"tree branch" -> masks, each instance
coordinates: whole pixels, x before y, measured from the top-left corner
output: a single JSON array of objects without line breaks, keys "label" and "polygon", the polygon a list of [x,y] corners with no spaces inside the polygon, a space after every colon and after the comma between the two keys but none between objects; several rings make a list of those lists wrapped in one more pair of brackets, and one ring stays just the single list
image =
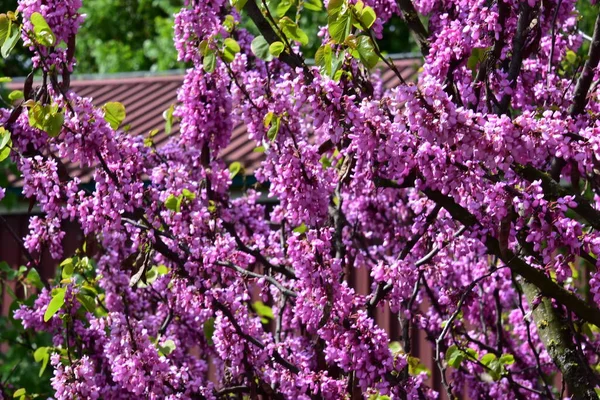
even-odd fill
[{"label": "tree branch", "polygon": [[417,42],[424,57],[428,56],[430,43],[429,42],[429,34],[419,18],[418,14],[411,0],[397,0],[397,4],[402,13],[402,17]]},{"label": "tree branch", "polygon": [[587,96],[592,83],[593,82],[594,72],[600,61],[600,14],[596,19],[592,41],[589,49],[588,58],[584,65],[583,70],[578,80],[575,88],[572,107],[571,105],[569,112],[572,117],[583,113],[588,101]]},{"label": "tree branch", "polygon": [[[554,362],[559,368],[573,393],[575,399],[598,399],[598,395],[595,392],[595,378],[589,374],[587,369],[578,356],[571,336],[569,327],[559,316],[556,309],[553,308],[551,300],[547,298],[542,298],[541,302],[535,307],[533,307],[532,314],[537,327],[539,337]],[[534,304],[535,301],[542,293],[535,285],[524,280],[522,283],[523,290],[530,304]]]},{"label": "tree branch", "polygon": [[[600,309],[582,300],[573,293],[556,284],[553,280],[542,271],[531,266],[521,259],[510,250],[501,251],[498,240],[492,236],[488,234],[485,239],[485,243],[488,253],[496,256],[502,260],[515,273],[521,276],[538,288],[541,294],[554,299],[561,303],[580,318],[599,326],[600,322]],[[451,198],[444,195],[438,191],[430,189],[425,189],[424,192],[431,200],[441,205],[450,213],[453,218],[469,228],[475,228],[480,226],[476,218]]]}]

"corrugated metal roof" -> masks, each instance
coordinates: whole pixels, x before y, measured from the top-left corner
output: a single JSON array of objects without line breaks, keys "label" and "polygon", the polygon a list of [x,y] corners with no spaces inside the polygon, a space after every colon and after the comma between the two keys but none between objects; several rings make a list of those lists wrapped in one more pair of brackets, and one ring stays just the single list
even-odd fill
[{"label": "corrugated metal roof", "polygon": [[[184,76],[179,70],[173,75],[132,76],[113,78],[107,77],[100,79],[73,79],[70,88],[83,97],[91,97],[95,106],[101,106],[110,101],[119,101],[125,106],[127,115],[123,125],[130,125],[130,133],[138,135],[146,135],[155,128],[160,132],[155,136],[154,141],[159,147],[167,141],[170,136],[177,135],[180,127],[175,122],[170,135],[165,135],[163,113],[173,104],[177,104],[177,89],[182,85]],[[251,174],[259,165],[263,154],[254,152],[255,143],[248,139],[245,125],[241,123],[234,127],[230,144],[223,150],[221,155],[227,163],[238,161],[244,165],[247,173]],[[394,64],[406,81],[414,80],[422,61],[418,58],[394,60]],[[400,80],[391,69],[384,65],[382,69],[382,78],[386,88],[391,88],[400,84]],[[72,177],[78,176],[84,183],[89,181],[92,175],[90,170],[83,170],[77,165],[71,164],[66,167]],[[15,81],[6,85],[9,90],[22,89],[22,82]],[[19,186],[20,177],[12,180],[12,185]]]}]

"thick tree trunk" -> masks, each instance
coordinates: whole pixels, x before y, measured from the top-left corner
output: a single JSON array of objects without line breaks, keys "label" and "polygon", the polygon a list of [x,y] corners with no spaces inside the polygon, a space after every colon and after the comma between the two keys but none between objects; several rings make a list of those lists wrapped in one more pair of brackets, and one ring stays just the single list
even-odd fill
[{"label": "thick tree trunk", "polygon": [[529,304],[533,310],[532,315],[538,331],[539,337],[553,361],[563,374],[565,381],[572,392],[574,399],[599,399],[594,389],[595,385],[595,380],[586,362],[579,357],[574,340],[567,321],[560,317],[557,311],[552,305],[552,301],[548,298],[543,297],[541,301],[534,309],[532,305],[540,293],[539,289],[534,285],[523,279],[522,285]]}]

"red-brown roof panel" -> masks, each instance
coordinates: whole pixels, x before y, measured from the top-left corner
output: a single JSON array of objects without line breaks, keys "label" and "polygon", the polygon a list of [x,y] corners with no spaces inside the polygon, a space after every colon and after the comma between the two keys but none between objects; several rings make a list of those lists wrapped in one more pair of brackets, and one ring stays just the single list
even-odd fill
[{"label": "red-brown roof panel", "polygon": [[[179,134],[179,123],[174,123],[171,134],[165,135],[163,113],[173,104],[177,104],[177,89],[182,85],[184,76],[180,73],[169,75],[153,75],[141,77],[127,77],[121,78],[72,80],[71,87],[78,95],[85,97],[91,97],[94,105],[99,106],[111,101],[121,102],[125,106],[127,115],[123,125],[130,125],[130,133],[138,135],[146,135],[155,128],[160,132],[154,137],[154,141],[159,147],[166,144],[168,137]],[[241,123],[234,127],[229,145],[222,151],[221,155],[227,163],[238,161],[244,165],[247,173],[252,173],[260,164],[263,154],[254,152],[255,144],[248,137],[245,126]],[[394,65],[405,81],[415,81],[421,62],[420,58],[394,60]],[[385,88],[391,88],[400,84],[400,80],[392,70],[386,66],[382,66],[382,77]],[[93,178],[90,170],[82,170],[78,165],[70,164],[68,168],[72,176],[79,176],[83,183]],[[21,89],[22,83],[13,82],[7,85],[10,90]]]}]

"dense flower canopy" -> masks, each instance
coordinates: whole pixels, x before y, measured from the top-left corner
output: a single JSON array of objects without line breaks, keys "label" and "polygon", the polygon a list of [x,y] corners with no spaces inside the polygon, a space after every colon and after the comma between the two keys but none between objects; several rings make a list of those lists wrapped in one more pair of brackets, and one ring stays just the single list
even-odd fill
[{"label": "dense flower canopy", "polygon": [[[61,261],[62,279],[45,283],[32,307],[22,306],[15,314],[27,329],[51,332],[54,347],[48,349],[56,399],[227,398],[232,394],[277,399],[438,398],[410,353],[410,325],[425,331],[435,350],[443,391],[472,398],[560,398],[561,392],[549,382],[559,371],[575,398],[595,398],[600,344],[600,279],[595,272],[600,249],[600,132],[597,64],[600,58],[600,21],[585,58],[573,0],[338,0],[257,0],[192,0],[176,15],[174,33],[179,59],[189,65],[173,116],[179,119],[181,133],[159,148],[119,127],[124,115],[118,102],[99,108],[69,89],[69,74],[75,65],[74,36],[83,19],[78,0],[20,0],[23,42],[34,52],[33,66],[43,74],[43,84],[25,81],[24,101],[1,111],[2,138],[24,178],[23,194],[40,206],[44,216],[30,218],[30,232],[23,241],[33,269],[43,248]],[[424,64],[418,80],[385,90],[374,65],[389,62],[375,43],[391,15],[401,15],[423,52]],[[218,155],[229,143],[232,127],[241,120],[265,158],[255,174],[263,189],[247,188],[241,198],[230,197],[230,186],[239,166],[230,169]],[[86,249],[63,255],[61,224],[67,220],[77,222],[86,235]],[[398,316],[405,331],[397,344],[374,322],[374,310],[386,306]],[[308,38],[297,25],[298,17],[311,12],[328,13],[328,24],[316,38]],[[86,190],[63,167],[67,161],[94,168],[94,189]],[[371,293],[361,295],[346,282],[353,269],[366,269],[372,278]],[[313,67],[302,57],[302,47],[310,40],[322,41]],[[261,35],[257,37],[240,27],[241,14],[252,20]],[[259,201],[261,191],[278,200],[272,211]],[[214,364],[216,379],[209,379],[209,364]],[[427,28],[418,16],[428,16]]]}]

